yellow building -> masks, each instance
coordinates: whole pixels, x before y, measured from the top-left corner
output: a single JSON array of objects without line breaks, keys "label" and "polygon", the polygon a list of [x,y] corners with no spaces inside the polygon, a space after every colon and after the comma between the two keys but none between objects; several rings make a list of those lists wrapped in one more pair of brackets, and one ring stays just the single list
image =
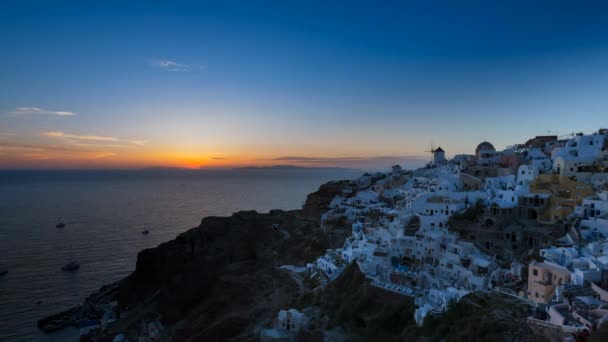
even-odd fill
[{"label": "yellow building", "polygon": [[562,220],[574,212],[576,206],[580,204],[585,197],[593,195],[594,193],[593,189],[587,184],[575,181],[567,177],[556,174],[540,174],[530,185],[530,192],[538,194],[550,194],[550,201],[548,209],[539,217],[539,221],[550,223],[555,223]]}]

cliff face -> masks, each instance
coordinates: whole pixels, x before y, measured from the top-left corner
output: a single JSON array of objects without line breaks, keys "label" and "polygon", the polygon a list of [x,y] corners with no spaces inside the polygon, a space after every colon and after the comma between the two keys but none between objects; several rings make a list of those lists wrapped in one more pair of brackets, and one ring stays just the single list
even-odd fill
[{"label": "cliff face", "polygon": [[311,220],[319,221],[320,217],[327,209],[330,203],[337,195],[341,195],[343,190],[347,187],[346,181],[339,182],[330,182],[323,185],[316,192],[309,194],[304,206],[300,212],[301,216]]},{"label": "cliff face", "polygon": [[305,265],[324,253],[326,249],[340,247],[350,230],[323,231],[319,225],[319,217],[334,196],[342,190],[341,185],[332,183],[323,186],[316,192],[308,196],[304,209],[296,211],[272,211],[266,215],[251,211],[235,213],[230,217],[209,217],[202,220],[201,225],[182,234],[175,239],[151,249],[141,251],[138,255],[136,270],[119,284],[117,296],[120,307],[136,313],[144,306],[160,314],[162,322],[175,327],[173,334],[174,340],[218,341],[233,337],[245,340],[258,338],[256,328],[271,322],[279,309],[287,308],[299,294],[298,285],[286,274],[278,271],[276,267],[285,264]]}]

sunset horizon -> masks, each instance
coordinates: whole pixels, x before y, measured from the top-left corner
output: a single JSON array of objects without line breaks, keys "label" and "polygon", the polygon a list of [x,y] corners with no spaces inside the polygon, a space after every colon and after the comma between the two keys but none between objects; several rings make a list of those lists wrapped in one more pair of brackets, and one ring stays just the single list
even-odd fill
[{"label": "sunset horizon", "polygon": [[291,5],[276,3],[268,8],[245,3],[235,7],[223,4],[185,2],[181,5],[129,3],[112,12],[113,2],[74,6],[69,1],[54,3],[13,3],[4,7],[0,35],[4,45],[13,47],[1,66],[0,123],[0,168],[133,168],[150,167],[223,168],[274,164],[276,158],[302,157],[292,163],[305,166],[314,158],[317,166],[340,166],[348,158],[360,158],[362,167],[388,168],[382,157],[429,157],[430,146],[443,146],[449,155],[468,153],[481,141],[487,140],[500,147],[537,135],[572,133],[572,117],[585,117],[576,127],[586,133],[608,124],[601,84],[608,82],[608,45],[601,35],[608,32],[600,3],[577,7],[567,3],[507,5],[499,4],[473,4],[452,8],[419,3],[353,6],[310,4]]},{"label": "sunset horizon", "polygon": [[438,0],[219,0],[18,0],[0,4],[0,290],[0,341],[80,342],[229,342],[576,341],[608,341],[608,0],[476,0],[460,1]]}]

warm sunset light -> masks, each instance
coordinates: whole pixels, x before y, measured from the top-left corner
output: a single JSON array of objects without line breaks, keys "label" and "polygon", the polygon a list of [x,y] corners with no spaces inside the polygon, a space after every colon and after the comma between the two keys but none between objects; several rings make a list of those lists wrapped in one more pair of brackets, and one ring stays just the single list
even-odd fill
[{"label": "warm sunset light", "polygon": [[196,0],[19,0],[0,3],[0,341],[163,342],[299,342],[608,341],[608,1],[590,0],[399,0]]},{"label": "warm sunset light", "polygon": [[[585,112],[584,130],[607,123],[602,109],[607,97],[598,94],[608,75],[605,44],[599,38],[605,27],[599,11],[587,10],[592,16],[563,17],[557,9],[546,8],[546,15],[537,17],[499,5],[480,17],[464,8],[455,10],[434,9],[428,18],[443,18],[435,25],[415,14],[426,6],[411,11],[376,8],[368,26],[345,19],[307,21],[318,12],[314,7],[279,4],[276,12],[245,4],[235,11],[229,6],[204,4],[183,6],[128,4],[120,12],[106,11],[101,3],[86,10],[77,7],[29,3],[4,7],[0,33],[4,46],[12,48],[2,66],[0,114],[0,168],[136,168],[161,165],[180,167],[224,167],[272,164],[269,160],[287,157],[326,158],[322,164],[340,166],[345,158],[370,158],[392,156],[401,161],[425,155],[430,145],[451,142],[450,155],[468,151],[479,141],[490,138],[499,146],[505,146],[514,138],[550,132],[564,134],[572,132],[568,115]],[[387,168],[386,162],[351,162],[349,166]],[[353,16],[371,14],[366,10],[350,8]],[[346,9],[333,5],[322,16]],[[162,28],[157,26],[158,16],[169,17]],[[486,19],[495,23],[481,31]],[[509,31],[500,27],[516,21]],[[550,62],[542,57],[552,50]],[[229,155],[234,159],[215,159]],[[40,56],[40,51],[54,51]]]}]

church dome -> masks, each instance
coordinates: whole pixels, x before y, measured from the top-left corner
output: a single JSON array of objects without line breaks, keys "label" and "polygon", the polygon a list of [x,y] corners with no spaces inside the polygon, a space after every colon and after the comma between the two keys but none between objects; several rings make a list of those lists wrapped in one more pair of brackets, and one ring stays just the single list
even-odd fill
[{"label": "church dome", "polygon": [[493,145],[489,142],[485,141],[478,145],[475,151],[475,153],[478,157],[479,155],[479,151],[486,150],[490,150],[495,151],[495,149]]}]

